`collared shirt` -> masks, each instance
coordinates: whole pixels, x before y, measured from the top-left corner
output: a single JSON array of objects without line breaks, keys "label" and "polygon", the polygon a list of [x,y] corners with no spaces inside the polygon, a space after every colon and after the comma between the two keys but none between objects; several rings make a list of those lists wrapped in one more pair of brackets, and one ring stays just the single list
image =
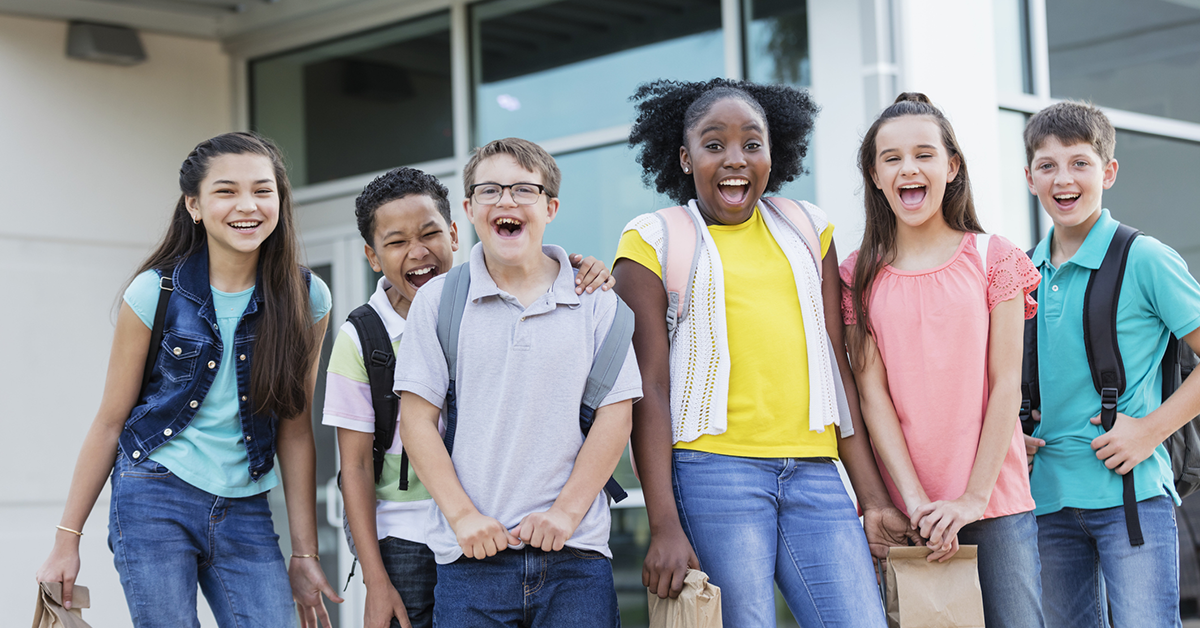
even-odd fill
[{"label": "collared shirt", "polygon": [[[560,270],[550,289],[525,308],[518,299],[499,288],[486,269],[482,245],[475,246],[470,259],[471,284],[461,324],[456,377],[458,414],[452,460],[458,480],[477,509],[511,530],[528,514],[549,510],[567,482],[583,442],[579,424],[580,405],[589,370],[615,316],[617,296],[607,290],[576,296],[573,270],[563,249],[545,245],[544,253],[559,262]],[[415,394],[442,408],[449,381],[447,363],[435,332],[444,283],[440,275],[421,288],[413,302],[398,353],[405,357],[397,364],[395,388],[405,394]],[[608,547],[610,515],[605,493],[599,492],[566,546],[612,555]],[[427,542],[441,564],[451,563],[462,555],[453,530],[438,510],[431,522]],[[631,346],[616,382],[601,406],[641,397],[640,376]]]},{"label": "collared shirt", "polygon": [[[1050,245],[1054,231],[1036,247],[1032,260],[1043,276],[1038,292],[1038,339],[1041,422],[1033,435],[1047,442],[1035,455],[1031,480],[1037,515],[1049,514],[1066,507],[1097,509],[1122,505],[1122,477],[1107,469],[1092,449],[1091,442],[1105,431],[1089,421],[1100,413],[1100,397],[1093,385],[1084,342],[1082,318],[1086,288],[1092,271],[1099,268],[1119,223],[1105,209],[1074,256],[1056,269],[1050,261]],[[1161,405],[1161,362],[1170,334],[1182,337],[1200,327],[1200,286],[1188,271],[1185,261],[1172,249],[1154,238],[1144,235],[1133,240],[1118,301],[1117,336],[1128,385],[1118,401],[1117,411],[1132,417],[1142,418]],[[1160,445],[1151,456],[1134,468],[1138,501],[1165,494],[1179,501],[1174,489],[1171,465],[1165,449]]]},{"label": "collared shirt", "polygon": [[[346,321],[339,330],[329,361],[322,424],[365,433],[374,433],[376,420],[367,370],[365,365],[361,340],[353,323]],[[408,490],[400,490],[399,483],[403,446],[397,429],[392,441],[385,450],[383,471],[375,487],[377,536],[380,540],[389,536],[419,543],[425,543],[427,521],[436,506],[410,464],[407,471]],[[386,277],[381,277],[368,303],[382,319],[390,340],[392,352],[396,352],[407,322],[394,309],[386,291],[392,286]],[[399,421],[399,412],[389,420]],[[397,363],[404,360],[397,354]]]}]

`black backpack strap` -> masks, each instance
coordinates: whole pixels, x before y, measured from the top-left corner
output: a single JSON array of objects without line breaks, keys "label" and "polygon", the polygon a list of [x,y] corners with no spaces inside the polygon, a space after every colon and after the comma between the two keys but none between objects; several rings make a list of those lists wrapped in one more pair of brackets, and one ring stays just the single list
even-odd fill
[{"label": "black backpack strap", "polygon": [[[1133,241],[1141,232],[1121,223],[1117,228],[1099,268],[1091,274],[1085,294],[1083,317],[1084,342],[1094,387],[1101,396],[1101,424],[1106,431],[1111,430],[1116,420],[1118,399],[1126,387],[1126,378],[1118,342],[1116,325],[1118,301],[1129,250]],[[1138,513],[1133,470],[1123,476],[1123,500],[1128,534],[1132,547],[1144,544]]]},{"label": "black backpack strap", "polygon": [[[1032,410],[1040,408],[1040,396],[1038,364],[1037,331],[1037,316],[1024,321],[1022,376],[1021,388],[1022,398],[1019,414],[1023,432],[1031,436],[1038,423],[1032,420]],[[1026,255],[1032,259],[1034,249],[1027,251]],[[1029,295],[1036,303],[1036,290]]]},{"label": "black backpack strap", "polygon": [[460,327],[468,296],[471,278],[469,264],[461,264],[452,268],[447,272],[439,306],[437,328],[437,336],[447,362],[449,384],[445,401],[446,412],[444,441],[448,454],[452,455],[457,419],[456,377],[458,344]]},{"label": "black backpack strap", "polygon": [[[580,429],[586,439],[594,422],[596,409],[612,389],[624,363],[631,341],[634,329],[634,313],[619,297],[613,322],[595,357],[587,379],[581,402],[580,419]],[[614,478],[610,477],[603,488],[615,502],[620,502],[627,497],[627,493]]]},{"label": "black backpack strap", "polygon": [[166,315],[170,296],[173,291],[173,268],[166,268],[161,270],[159,299],[156,307],[154,320],[151,330],[151,335],[140,388],[140,396],[144,398],[148,384],[154,371],[164,331]]},{"label": "black backpack strap", "polygon": [[[398,398],[393,391],[395,365],[396,361],[390,338],[383,320],[370,304],[364,304],[352,311],[348,318],[357,332],[362,349],[362,354],[371,393],[373,411],[375,415],[373,449],[374,477],[377,484],[382,476],[386,451],[394,440],[398,407]],[[400,490],[408,490],[408,467],[407,454],[402,449],[399,485]]]}]

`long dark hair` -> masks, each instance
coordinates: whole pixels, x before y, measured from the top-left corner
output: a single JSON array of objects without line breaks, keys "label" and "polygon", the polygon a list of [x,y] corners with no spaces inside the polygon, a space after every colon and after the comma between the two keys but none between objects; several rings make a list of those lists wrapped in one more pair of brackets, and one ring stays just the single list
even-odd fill
[{"label": "long dark hair", "polygon": [[187,209],[187,198],[199,196],[201,183],[207,175],[212,158],[224,155],[261,155],[271,159],[279,197],[279,213],[276,227],[260,246],[255,290],[261,297],[261,313],[256,327],[250,382],[250,401],[256,412],[282,418],[297,417],[309,404],[307,385],[310,363],[319,345],[313,325],[308,288],[299,263],[299,248],[291,202],[291,190],[280,151],[271,141],[254,133],[236,132],[220,135],[202,142],[194,148],[181,165],[179,179],[181,195],[177,203],[165,236],[154,252],[140,265],[138,273],[153,269],[160,271],[174,267],[206,246],[207,236],[203,223],[194,223]]},{"label": "long dark hair", "polygon": [[860,147],[858,159],[863,181],[865,205],[865,225],[851,284],[853,308],[857,324],[849,330],[852,360],[861,365],[865,358],[866,340],[873,332],[867,307],[871,286],[882,267],[894,258],[896,243],[896,219],[885,193],[874,185],[873,176],[877,149],[876,140],[880,128],[887,122],[905,116],[926,116],[939,126],[943,143],[951,159],[958,158],[959,166],[956,177],[947,183],[942,205],[942,214],[948,225],[957,231],[979,233],[983,232],[975,211],[965,158],[950,123],[943,113],[922,93],[906,92],[899,95],[891,106],[885,109],[868,129]]}]

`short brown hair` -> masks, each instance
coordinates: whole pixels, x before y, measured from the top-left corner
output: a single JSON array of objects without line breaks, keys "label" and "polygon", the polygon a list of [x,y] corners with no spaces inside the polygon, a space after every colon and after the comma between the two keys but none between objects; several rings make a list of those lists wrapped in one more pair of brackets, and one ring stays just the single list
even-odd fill
[{"label": "short brown hair", "polygon": [[1027,164],[1032,164],[1035,152],[1043,145],[1047,138],[1054,137],[1065,145],[1086,143],[1091,145],[1104,164],[1112,161],[1115,149],[1115,129],[1105,114],[1092,104],[1084,102],[1064,101],[1045,108],[1030,118],[1024,132],[1024,139]]},{"label": "short brown hair", "polygon": [[463,171],[464,193],[469,197],[477,168],[483,160],[499,155],[511,155],[523,169],[541,174],[542,184],[548,197],[557,199],[561,180],[561,173],[553,157],[539,145],[524,139],[510,137],[493,141],[475,150],[468,161]]}]

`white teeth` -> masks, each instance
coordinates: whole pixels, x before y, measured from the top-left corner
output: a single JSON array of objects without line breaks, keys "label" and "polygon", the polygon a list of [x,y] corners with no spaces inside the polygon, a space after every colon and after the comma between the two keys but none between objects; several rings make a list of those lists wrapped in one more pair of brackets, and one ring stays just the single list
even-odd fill
[{"label": "white teeth", "polygon": [[748,180],[742,179],[734,179],[730,180],[719,181],[719,185],[726,186],[744,186],[749,184]]},{"label": "white teeth", "polygon": [[922,184],[907,184],[900,186],[900,189],[916,189],[926,187]]},{"label": "white teeth", "polygon": [[231,226],[235,228],[252,228],[258,225],[258,222],[251,221],[249,222],[238,222],[230,223]]},{"label": "white teeth", "polygon": [[431,267],[424,267],[426,268],[419,269],[406,273],[411,276],[415,276],[424,275],[430,273],[434,269]]},{"label": "white teeth", "polygon": [[1079,198],[1080,194],[1073,193],[1071,194],[1060,194],[1054,195],[1054,198],[1058,200],[1069,200]]}]

